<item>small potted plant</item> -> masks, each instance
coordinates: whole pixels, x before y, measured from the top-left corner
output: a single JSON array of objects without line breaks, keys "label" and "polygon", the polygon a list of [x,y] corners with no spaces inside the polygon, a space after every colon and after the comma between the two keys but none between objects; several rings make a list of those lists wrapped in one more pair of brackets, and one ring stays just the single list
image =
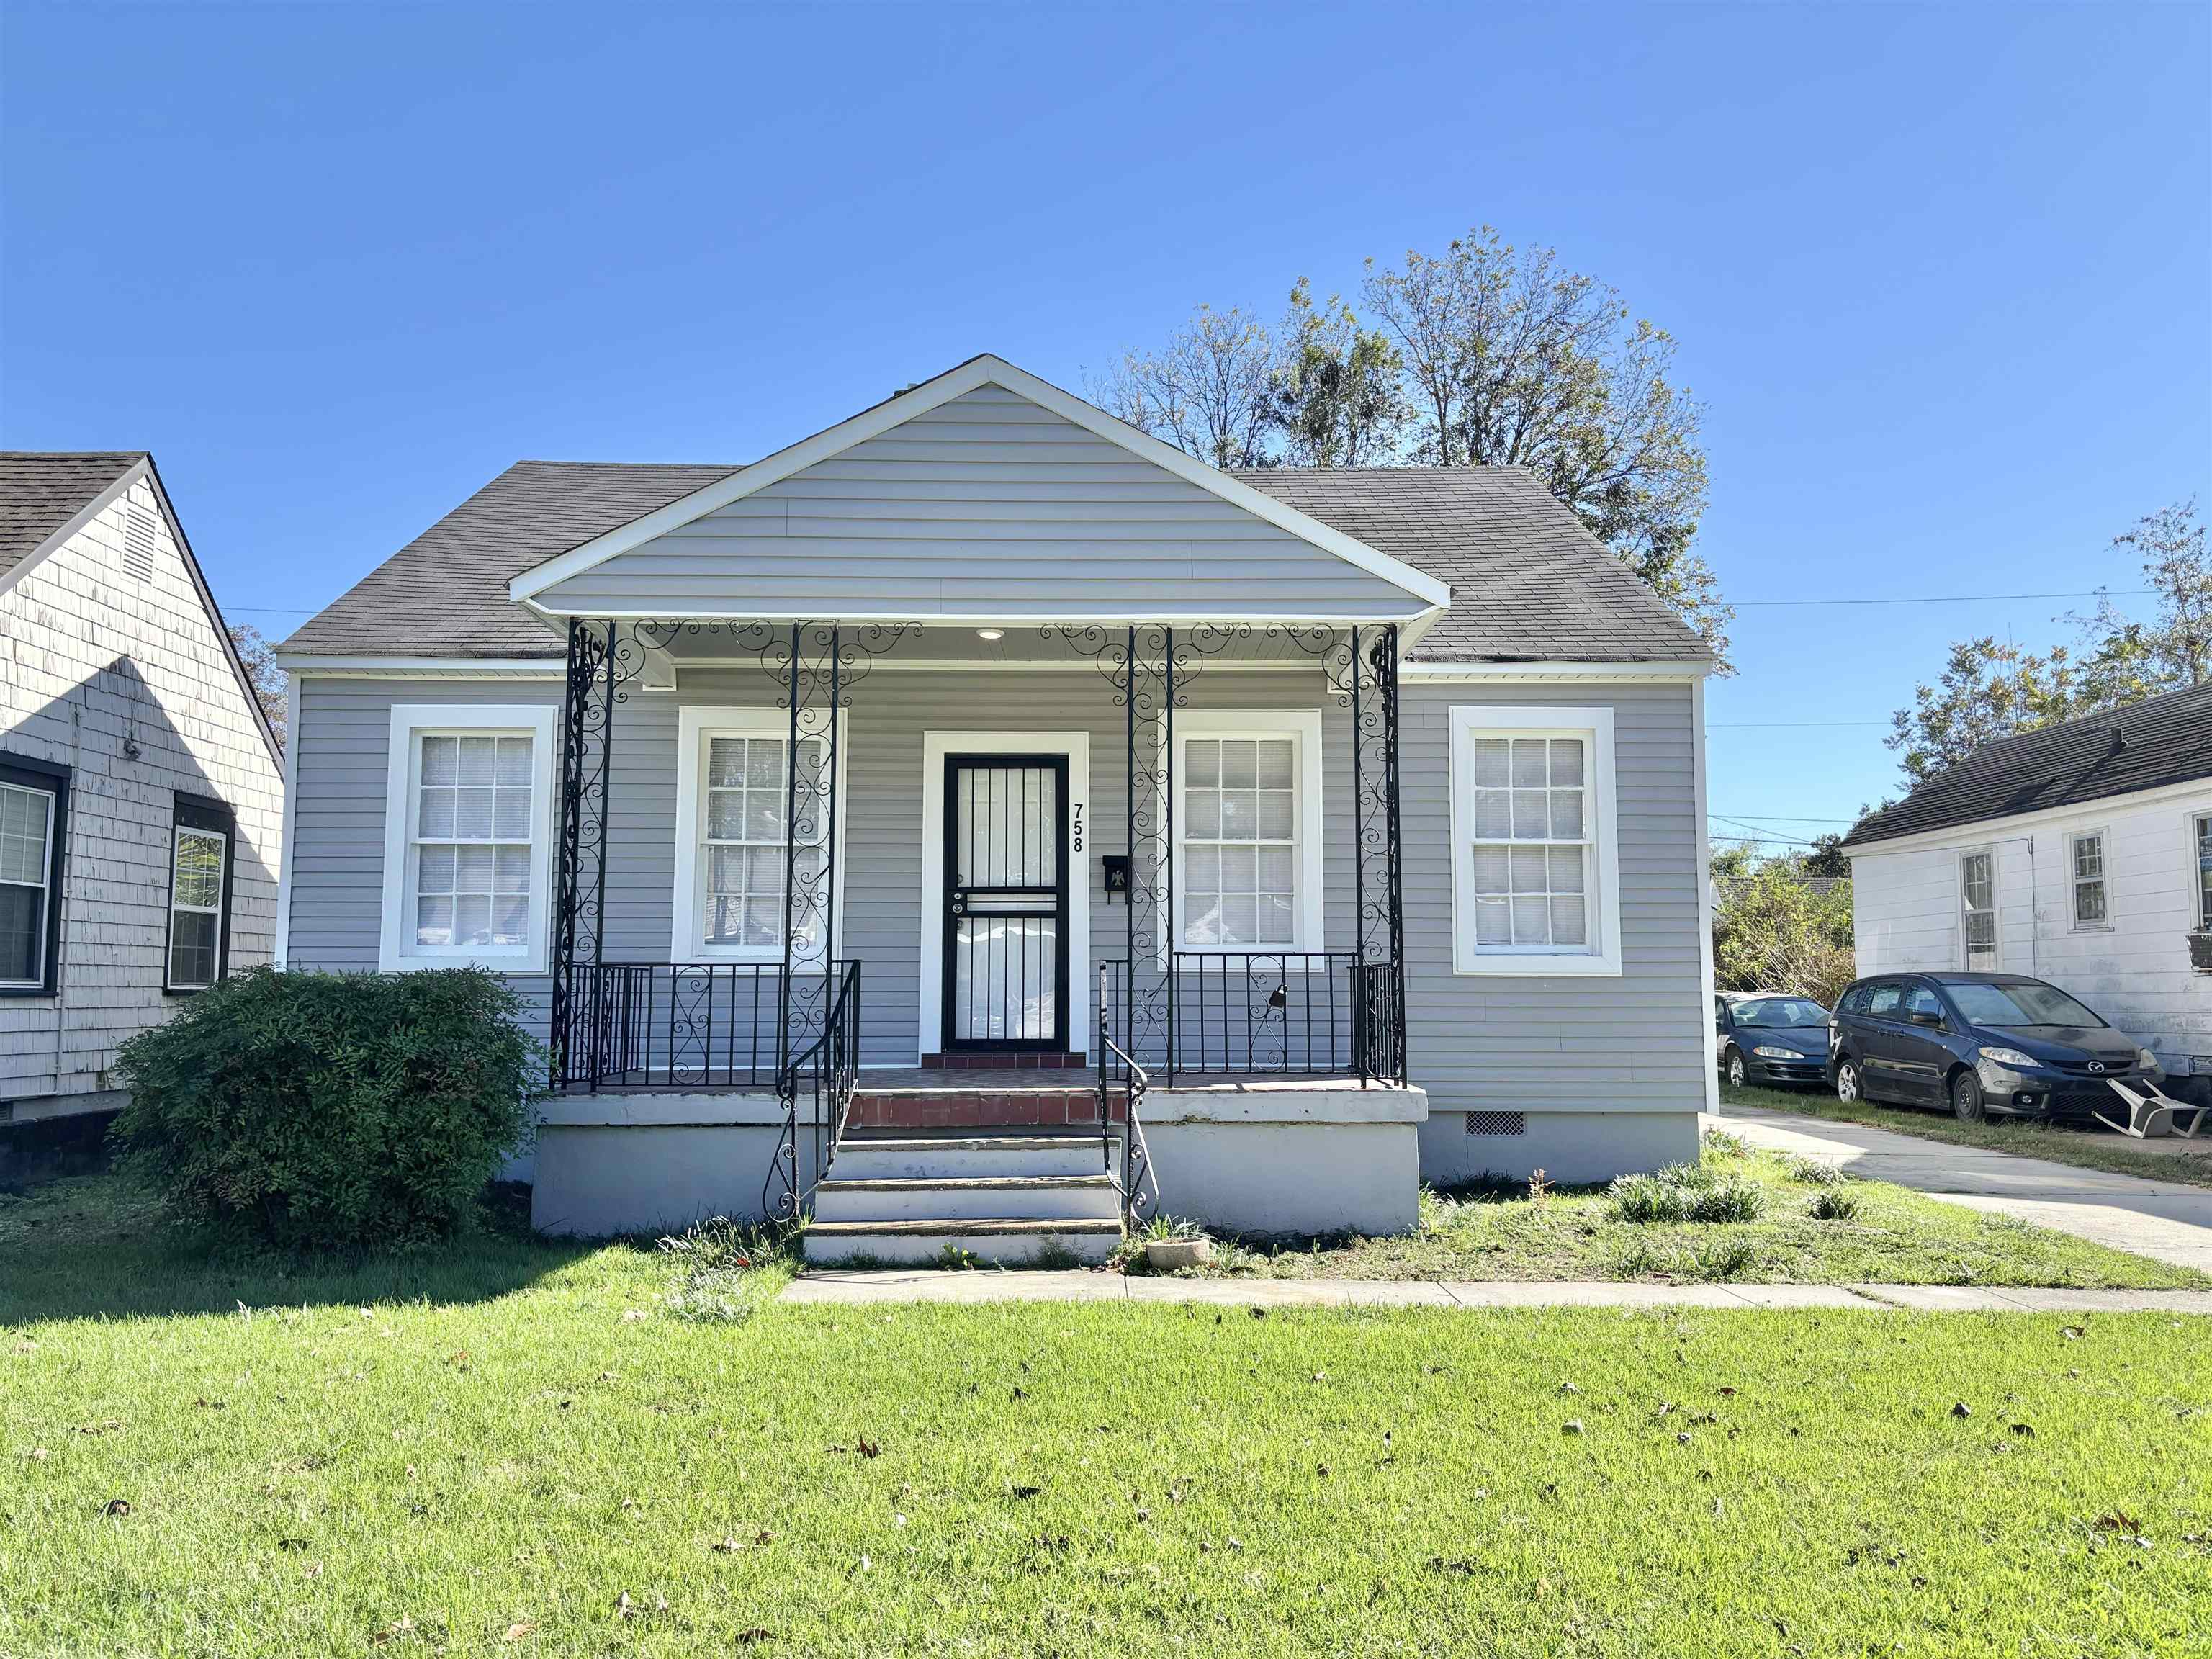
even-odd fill
[{"label": "small potted plant", "polygon": [[1212,1260],[1212,1242],[1195,1222],[1160,1215],[1147,1221],[1140,1235],[1146,1267],[1153,1273],[1168,1273],[1204,1266]]}]

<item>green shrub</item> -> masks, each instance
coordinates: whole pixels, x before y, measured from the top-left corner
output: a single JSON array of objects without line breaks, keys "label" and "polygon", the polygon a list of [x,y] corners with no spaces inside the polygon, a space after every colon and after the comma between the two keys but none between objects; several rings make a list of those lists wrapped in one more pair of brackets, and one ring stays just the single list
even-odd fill
[{"label": "green shrub", "polygon": [[1815,1194],[1810,1201],[1808,1210],[1813,1218],[1822,1220],[1850,1220],[1856,1218],[1860,1207],[1858,1196],[1842,1186],[1830,1186]]},{"label": "green shrub", "polygon": [[1680,1185],[1652,1174],[1618,1177],[1608,1190],[1614,1218],[1629,1224],[1680,1223],[1688,1218],[1690,1194]]},{"label": "green shrub", "polygon": [[527,1131],[529,1092],[543,1076],[539,1048],[521,1024],[521,998],[486,969],[457,969],[396,975],[280,973],[264,967],[222,982],[181,1004],[173,1018],[124,1044],[118,1067],[132,1098],[111,1130],[129,1167],[160,1188],[179,1218],[210,1224],[225,1237],[288,1247],[338,1248],[418,1242],[450,1234]]},{"label": "green shrub", "polygon": [[1729,1181],[1689,1194],[1689,1220],[1708,1224],[1746,1223],[1757,1219],[1764,1209],[1764,1195],[1760,1188],[1752,1182]]},{"label": "green shrub", "polygon": [[1614,1218],[1626,1224],[1735,1223],[1755,1220],[1764,1209],[1764,1195],[1753,1182],[1718,1178],[1713,1171],[1697,1165],[1681,1164],[1667,1167],[1653,1174],[1617,1177],[1608,1193]]},{"label": "green shrub", "polygon": [[1822,1187],[1839,1185],[1848,1177],[1838,1165],[1805,1157],[1796,1157],[1790,1159],[1787,1167],[1790,1178],[1797,1182]]},{"label": "green shrub", "polygon": [[1750,1240],[1740,1235],[1716,1235],[1702,1240],[1677,1261],[1675,1271],[1683,1276],[1710,1282],[1741,1278],[1757,1264],[1757,1250]]}]

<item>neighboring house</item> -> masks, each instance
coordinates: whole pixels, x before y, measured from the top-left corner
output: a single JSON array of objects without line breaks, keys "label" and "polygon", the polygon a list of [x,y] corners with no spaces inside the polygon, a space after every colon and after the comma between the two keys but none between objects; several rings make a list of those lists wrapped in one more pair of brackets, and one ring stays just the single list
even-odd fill
[{"label": "neighboring house", "polygon": [[118,1045],[222,975],[271,957],[283,794],[282,754],[149,454],[0,453],[0,1122],[110,1109],[123,1103],[110,1070]]},{"label": "neighboring house", "polygon": [[[998,359],[981,356],[750,466],[517,463],[286,641],[295,754],[279,956],[295,967],[398,970],[478,961],[511,975],[545,1026],[556,1082],[535,1152],[539,1224],[590,1231],[805,1205],[884,1253],[1051,1234],[1054,1214],[1117,1230],[1097,1193],[947,1185],[941,1146],[899,1164],[879,1141],[902,1130],[1088,1125],[1087,1180],[1100,1181],[1102,1117],[1123,1114],[1122,1064],[1100,1085],[1101,1031],[1135,1057],[1146,1201],[1242,1227],[1410,1226],[1419,1182],[1543,1169],[1575,1180],[1692,1157],[1711,1083],[1700,641],[1521,470],[1214,471]],[[1053,1177],[1064,1146],[1028,1165],[969,1162],[1012,1178]]]},{"label": "neighboring house", "polygon": [[1858,971],[1992,969],[2036,975],[2058,984],[2151,1048],[2172,1079],[2168,1090],[2212,1104],[2212,686],[2201,686],[1991,743],[1852,829],[1843,849],[1852,859]]}]

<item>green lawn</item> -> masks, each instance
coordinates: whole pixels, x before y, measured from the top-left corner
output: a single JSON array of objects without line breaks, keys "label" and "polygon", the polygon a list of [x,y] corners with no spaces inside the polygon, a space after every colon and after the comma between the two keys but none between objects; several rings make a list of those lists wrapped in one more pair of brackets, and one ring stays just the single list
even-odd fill
[{"label": "green lawn", "polygon": [[28,1655],[1354,1654],[2178,1654],[2204,1651],[2212,1599],[2212,1320],[2177,1318],[1753,1312],[1277,1313],[1089,1304],[833,1309],[763,1304],[738,1321],[690,1321],[670,1313],[668,1260],[628,1246],[577,1249],[511,1238],[335,1269],[185,1261],[150,1218],[95,1180],[0,1204],[0,1651]]},{"label": "green lawn", "polygon": [[[1619,1218],[1604,1188],[1559,1191],[1532,1202],[1524,1187],[1424,1196],[1419,1231],[1405,1237],[1360,1237],[1287,1247],[1221,1248],[1210,1273],[1238,1276],[1521,1279],[1719,1280],[2206,1288],[2212,1278],[2004,1218],[1950,1205],[1885,1182],[1846,1181],[1838,1188],[1807,1183],[1793,1160],[1708,1139],[1703,1169],[1715,1182],[1735,1182],[1756,1191],[1764,1206],[1758,1219],[1736,1223],[1633,1223]],[[1815,1219],[1811,1209],[1816,1197],[1840,1190],[1857,1209],[1850,1218]]]},{"label": "green lawn", "polygon": [[1858,1123],[1959,1146],[2008,1152],[2107,1172],[2212,1187],[2212,1121],[2208,1121],[2205,1136],[2179,1153],[2147,1152],[2125,1137],[2112,1133],[2018,1120],[1993,1120],[1978,1124],[1962,1123],[1945,1111],[1866,1103],[1843,1103],[1829,1091],[1733,1088],[1722,1084],[1723,1108],[1734,1104]]}]

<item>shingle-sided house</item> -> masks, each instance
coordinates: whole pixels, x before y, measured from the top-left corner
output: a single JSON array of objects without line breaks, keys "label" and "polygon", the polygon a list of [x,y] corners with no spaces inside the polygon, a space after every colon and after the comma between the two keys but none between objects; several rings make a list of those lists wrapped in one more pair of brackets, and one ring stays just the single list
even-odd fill
[{"label": "shingle-sided house", "polygon": [[750,466],[516,464],[289,639],[295,769],[279,951],[294,967],[394,969],[479,961],[513,976],[544,1023],[555,1079],[535,1151],[535,1214],[547,1229],[592,1231],[811,1207],[818,1252],[1022,1254],[1050,1242],[1093,1255],[1120,1230],[1116,1182],[1170,1213],[1272,1231],[1410,1226],[1419,1183],[1495,1172],[1584,1179],[1692,1156],[1709,1085],[1700,641],[1521,471],[1214,471],[996,358],[981,356]]},{"label": "shingle-sided house", "polygon": [[146,453],[0,453],[0,1121],[22,1122],[119,1107],[111,1068],[118,1044],[225,974],[271,958],[283,793],[282,754],[151,460]]},{"label": "shingle-sided house", "polygon": [[1857,971],[1967,969],[2027,974],[2052,981],[2151,1048],[2167,1074],[2166,1093],[2212,1105],[2212,685],[2186,689],[1984,745],[1897,803],[1860,820],[1843,847],[1852,860]]}]

